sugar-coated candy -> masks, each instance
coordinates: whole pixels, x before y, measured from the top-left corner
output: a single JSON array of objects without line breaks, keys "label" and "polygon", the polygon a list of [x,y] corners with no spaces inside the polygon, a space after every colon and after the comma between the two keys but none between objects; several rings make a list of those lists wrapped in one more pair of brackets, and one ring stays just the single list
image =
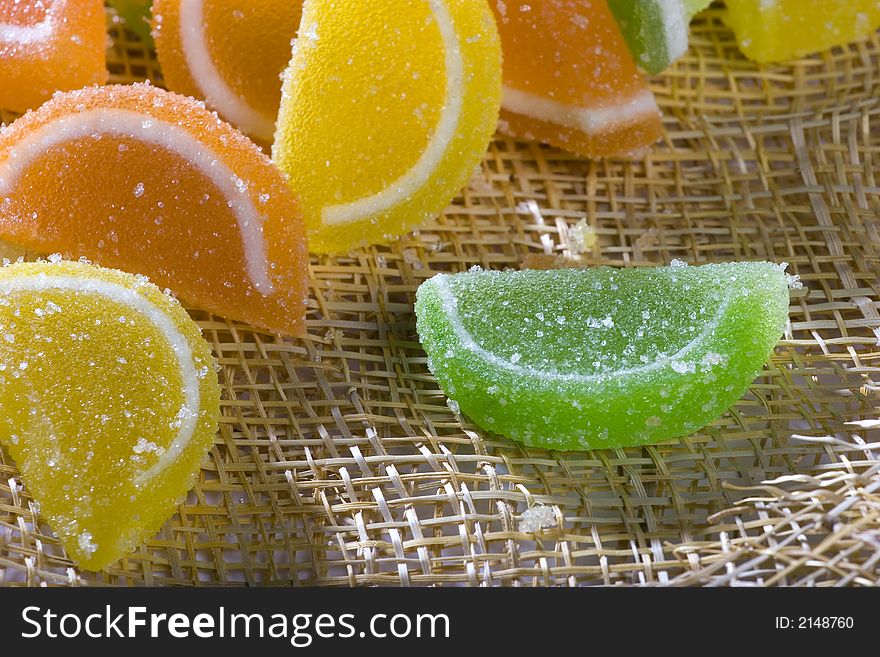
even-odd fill
[{"label": "sugar-coated candy", "polygon": [[500,131],[515,137],[542,141],[586,157],[632,156],[641,153],[662,136],[660,114],[654,96],[636,66],[606,0],[548,0],[544,2],[521,3],[508,0],[490,0],[496,15],[504,53],[503,96]]},{"label": "sugar-coated candy", "polygon": [[158,530],[188,492],[217,431],[220,393],[211,350],[196,326],[179,304],[143,277],[52,257],[49,262],[13,264],[0,269],[0,441],[17,464],[28,493],[33,497],[69,556],[84,569],[99,570],[112,564]]},{"label": "sugar-coated candy", "polygon": [[106,60],[107,38],[103,0],[0,0],[0,107],[19,112],[37,107],[58,90],[73,90],[87,85],[104,83],[107,79]]},{"label": "sugar-coated candy", "polygon": [[224,118],[252,137],[266,143],[272,143],[281,95],[281,76],[291,57],[291,42],[296,35],[302,12],[302,0],[155,0],[153,8],[156,49],[167,86],[173,91],[203,99]]},{"label": "sugar-coated candy", "polygon": [[483,428],[535,447],[572,450],[633,446],[686,435],[714,420],[742,396],[761,369],[784,331],[788,314],[788,280],[782,267],[766,262],[628,269],[476,271],[454,275],[439,274],[420,286],[416,301],[417,328],[430,368],[455,407]]},{"label": "sugar-coated candy", "polygon": [[296,202],[281,174],[255,144],[196,101],[146,84],[94,87],[61,94],[0,131],[0,237],[41,253],[59,252],[72,257],[84,256],[100,264],[146,275],[184,299],[209,311],[280,333],[296,334],[302,332],[307,292],[307,256],[304,228]]},{"label": "sugar-coated candy", "polygon": [[609,4],[619,24],[637,64],[649,74],[658,74],[686,52],[688,45],[688,30],[690,21],[693,16],[710,4],[712,0],[609,0]]},{"label": "sugar-coated candy", "polygon": [[319,252],[345,252],[364,244],[388,242],[439,214],[467,182],[483,156],[497,124],[501,84],[501,56],[499,40],[487,0],[361,0],[354,2],[307,0],[289,68],[285,72],[273,159],[288,175],[292,189],[300,197],[308,226],[310,249]]},{"label": "sugar-coated candy", "polygon": [[777,62],[795,58],[848,43],[873,33],[880,25],[880,4],[875,0],[726,0],[725,22],[734,30],[739,47],[746,56],[758,62]]}]

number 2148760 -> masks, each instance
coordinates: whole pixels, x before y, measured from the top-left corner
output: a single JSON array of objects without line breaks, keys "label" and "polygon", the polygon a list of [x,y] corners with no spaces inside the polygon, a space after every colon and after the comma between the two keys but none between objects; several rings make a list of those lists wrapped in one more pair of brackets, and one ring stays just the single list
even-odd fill
[{"label": "number 2148760", "polygon": [[775,619],[775,629],[851,629],[855,626],[853,617],[817,616],[803,616],[797,617],[777,616]]}]

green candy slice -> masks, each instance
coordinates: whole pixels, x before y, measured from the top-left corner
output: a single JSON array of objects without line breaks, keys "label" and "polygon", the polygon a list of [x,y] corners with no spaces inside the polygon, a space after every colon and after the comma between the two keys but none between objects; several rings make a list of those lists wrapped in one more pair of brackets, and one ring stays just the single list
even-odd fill
[{"label": "green candy slice", "polygon": [[783,333],[788,317],[788,279],[782,266],[766,262],[647,268],[501,272],[476,270],[458,275],[440,274],[420,285],[415,306],[418,334],[428,356],[428,365],[454,405],[483,428],[533,446],[564,450],[577,450],[631,446],[687,435],[717,418],[748,390]]},{"label": "green candy slice", "polygon": [[688,29],[691,18],[711,3],[711,0],[609,0],[609,4],[621,29],[636,63],[648,73],[653,75],[661,72],[686,52],[688,45]]},{"label": "green candy slice", "polygon": [[146,46],[150,48],[154,47],[151,31],[150,19],[152,4],[152,0],[109,0],[109,4],[115,9],[124,22],[125,26],[137,35],[143,41]]}]

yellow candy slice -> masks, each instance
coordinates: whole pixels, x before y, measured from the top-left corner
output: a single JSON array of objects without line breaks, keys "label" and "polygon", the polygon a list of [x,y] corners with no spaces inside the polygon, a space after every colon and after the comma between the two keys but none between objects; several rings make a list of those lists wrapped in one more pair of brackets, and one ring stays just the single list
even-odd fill
[{"label": "yellow candy slice", "polygon": [[342,3],[334,0],[306,0],[293,58],[285,76],[273,154],[275,162],[288,174],[293,191],[300,197],[309,230],[309,249],[318,252],[343,252],[360,245],[389,241],[438,214],[464,185],[479,162],[495,129],[501,100],[501,56],[498,34],[486,0],[362,0]]},{"label": "yellow candy slice", "polygon": [[195,324],[177,302],[142,277],[53,257],[51,262],[14,264],[0,269],[0,438],[19,468],[26,487],[41,505],[41,511],[73,560],[86,569],[99,571],[118,560],[161,526],[188,491],[215,434],[219,415],[219,389],[211,352]]},{"label": "yellow candy slice", "polygon": [[824,50],[856,40],[870,34],[880,26],[880,4],[875,0],[726,0],[727,11],[724,19],[735,32],[741,50],[749,58],[759,62],[778,62]]}]

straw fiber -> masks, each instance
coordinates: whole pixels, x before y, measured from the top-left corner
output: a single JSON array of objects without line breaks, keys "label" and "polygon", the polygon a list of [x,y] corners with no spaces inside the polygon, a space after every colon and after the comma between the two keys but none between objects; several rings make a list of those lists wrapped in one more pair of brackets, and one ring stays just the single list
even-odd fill
[{"label": "straw fiber", "polygon": [[[195,489],[157,536],[103,574],[74,569],[36,509],[9,456],[0,452],[0,585],[403,585],[528,586],[541,585],[880,585],[880,168],[880,37],[784,65],[760,68],[742,59],[715,9],[694,24],[690,54],[653,83],[666,116],[666,139],[639,162],[591,162],[539,145],[498,138],[463,194],[433,223],[394,244],[336,257],[312,257],[308,337],[293,341],[192,310],[221,365],[222,425]],[[437,272],[552,264],[557,258],[622,266],[757,259],[789,262],[806,287],[791,294],[791,328],[749,393],[718,421],[688,438],[641,448],[565,454],[524,448],[455,417],[430,373],[415,332],[412,305],[416,286]],[[109,57],[113,81],[162,80],[155,58],[108,16],[113,42]],[[543,505],[544,530],[519,531],[523,512]],[[584,239],[587,225],[598,240]]]}]

